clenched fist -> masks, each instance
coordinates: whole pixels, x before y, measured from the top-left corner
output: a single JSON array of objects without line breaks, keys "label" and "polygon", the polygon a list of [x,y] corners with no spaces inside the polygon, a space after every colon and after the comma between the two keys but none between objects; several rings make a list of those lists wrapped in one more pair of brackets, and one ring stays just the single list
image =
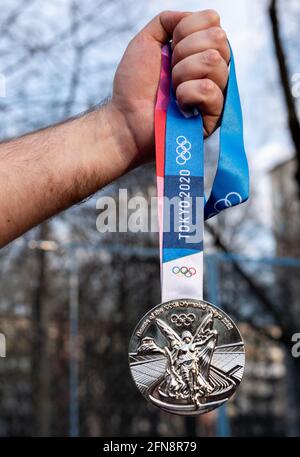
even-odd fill
[{"label": "clenched fist", "polygon": [[120,63],[115,76],[111,108],[122,120],[122,129],[127,138],[125,144],[131,144],[131,153],[126,157],[135,165],[154,158],[154,113],[157,89],[159,83],[161,60],[161,47],[172,39],[172,80],[177,99],[182,108],[197,106],[200,110],[203,116],[205,136],[209,136],[215,129],[222,111],[224,99],[223,93],[228,81],[228,65],[230,58],[230,51],[226,35],[220,24],[220,16],[214,11],[209,10],[195,13],[165,11],[154,18],[130,43]]}]

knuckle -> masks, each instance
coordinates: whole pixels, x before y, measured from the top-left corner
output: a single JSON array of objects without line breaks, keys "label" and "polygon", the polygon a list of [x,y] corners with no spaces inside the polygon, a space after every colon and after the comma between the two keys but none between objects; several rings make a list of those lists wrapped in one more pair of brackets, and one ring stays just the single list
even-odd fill
[{"label": "knuckle", "polygon": [[214,49],[208,49],[205,53],[205,57],[207,62],[211,65],[218,65],[222,59],[221,55],[218,50]]},{"label": "knuckle", "polygon": [[212,25],[218,25],[220,21],[220,16],[216,11],[212,9],[205,10],[203,14],[205,15],[207,21]]},{"label": "knuckle", "polygon": [[227,43],[227,36],[224,30],[220,27],[215,27],[211,28],[209,33],[210,33],[212,40],[218,45],[225,45],[223,44]]},{"label": "knuckle", "polygon": [[200,83],[200,88],[203,93],[209,93],[211,94],[214,90],[215,86],[213,82],[214,81],[212,81],[208,79],[202,79]]}]

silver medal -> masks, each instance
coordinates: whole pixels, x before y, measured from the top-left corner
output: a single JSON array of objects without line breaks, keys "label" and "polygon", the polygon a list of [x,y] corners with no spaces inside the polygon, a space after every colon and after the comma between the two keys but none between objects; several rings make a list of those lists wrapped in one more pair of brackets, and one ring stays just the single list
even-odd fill
[{"label": "silver medal", "polygon": [[244,344],[238,329],[231,319],[220,309],[206,302],[193,299],[180,299],[161,304],[149,311],[138,324],[131,338],[129,348],[129,360],[132,376],[140,392],[155,405],[167,412],[182,415],[196,415],[208,412],[222,405],[233,395],[241,381],[244,372],[245,358]]}]

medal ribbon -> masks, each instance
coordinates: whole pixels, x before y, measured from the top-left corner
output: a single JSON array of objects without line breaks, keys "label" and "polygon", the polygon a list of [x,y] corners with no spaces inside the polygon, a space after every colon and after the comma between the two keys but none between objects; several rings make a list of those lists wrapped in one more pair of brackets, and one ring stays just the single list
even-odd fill
[{"label": "medal ribbon", "polygon": [[247,200],[249,195],[249,176],[248,165],[244,147],[242,114],[232,50],[228,83],[221,122],[219,154],[217,169],[209,198],[206,200],[204,193],[204,143],[202,118],[197,110],[193,113],[183,113],[178,106],[171,82],[170,45],[165,45],[162,50],[162,62],[155,114],[156,164],[161,270],[162,302],[174,299],[187,298],[203,299],[203,245],[204,221],[216,215],[227,208],[235,206]]}]

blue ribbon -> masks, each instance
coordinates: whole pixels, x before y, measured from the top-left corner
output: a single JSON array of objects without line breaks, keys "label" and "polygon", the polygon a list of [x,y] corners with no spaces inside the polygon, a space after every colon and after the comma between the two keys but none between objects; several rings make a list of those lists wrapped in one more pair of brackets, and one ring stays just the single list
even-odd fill
[{"label": "blue ribbon", "polygon": [[[226,209],[235,206],[247,200],[249,195],[249,173],[243,138],[243,121],[235,68],[234,58],[231,49],[231,57],[229,77],[223,112],[221,119],[219,156],[217,169],[210,195],[207,202],[204,195],[204,151],[203,122],[200,113],[187,116],[179,109],[173,88],[171,88],[170,99],[167,113],[165,159],[164,196],[170,199],[184,195],[180,189],[188,189],[187,193],[191,203],[189,216],[189,225],[194,228],[200,225],[200,234],[203,229],[203,210],[205,221]],[[163,254],[163,263],[198,252],[203,251],[203,239],[197,239],[191,242],[195,234],[195,230],[183,232],[177,229],[180,224],[172,210],[170,215],[164,215]],[[202,205],[202,219],[200,223],[196,220],[199,204]],[[167,230],[166,223],[170,224]]]},{"label": "blue ribbon", "polygon": [[[204,150],[203,121],[200,115],[185,117],[179,109],[173,88],[171,90],[170,99],[167,113],[165,159],[164,190],[164,195],[168,202],[178,198],[177,205],[171,206],[170,215],[164,208],[163,259],[163,263],[177,258],[193,254],[203,250],[203,239],[201,226],[203,226],[204,180]],[[181,218],[178,209],[181,201],[185,201],[189,207],[183,210]],[[185,224],[180,221],[189,218],[186,227],[189,231],[180,231],[180,226]],[[193,240],[198,231],[202,239]],[[200,214],[202,219],[196,221]]]},{"label": "blue ribbon", "polygon": [[231,49],[231,56],[229,78],[223,113],[221,121],[220,136],[220,144],[218,165],[210,196],[205,205],[205,221],[227,208],[235,206],[246,201],[249,197],[249,172],[247,159],[244,146],[243,131],[243,120],[239,93],[236,75],[234,57]]}]

